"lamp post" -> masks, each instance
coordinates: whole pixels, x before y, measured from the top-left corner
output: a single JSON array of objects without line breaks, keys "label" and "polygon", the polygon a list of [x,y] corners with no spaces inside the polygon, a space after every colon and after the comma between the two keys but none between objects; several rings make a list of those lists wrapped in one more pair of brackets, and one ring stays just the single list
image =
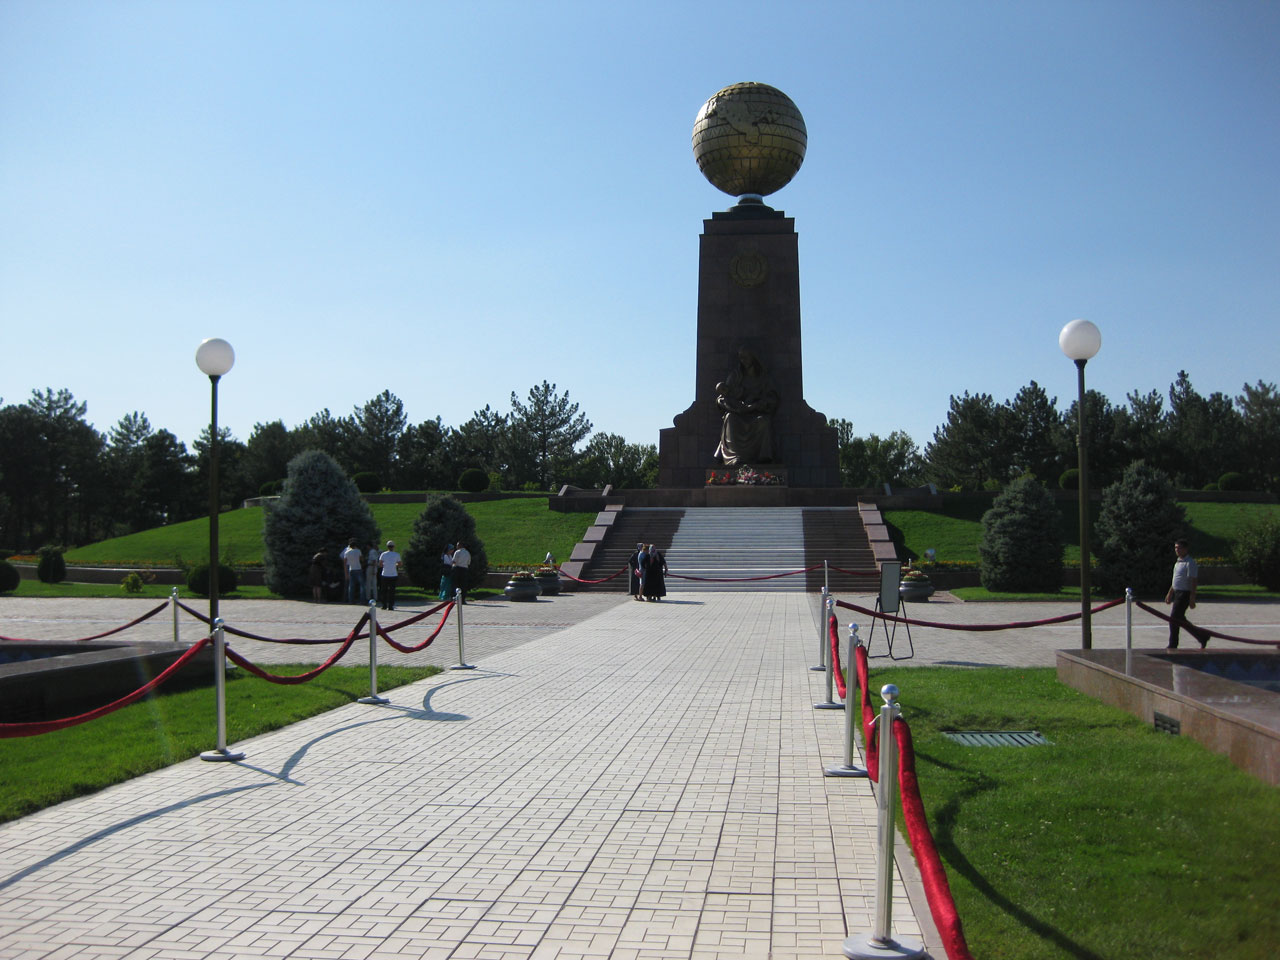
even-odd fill
[{"label": "lamp post", "polygon": [[1075,362],[1078,371],[1077,440],[1079,483],[1079,533],[1081,557],[1080,579],[1081,593],[1081,646],[1086,650],[1092,648],[1090,595],[1091,591],[1089,530],[1089,494],[1087,466],[1085,391],[1084,371],[1087,361],[1096,355],[1101,345],[1100,331],[1091,321],[1077,318],[1065,325],[1060,332],[1059,343],[1062,352]]},{"label": "lamp post", "polygon": [[220,377],[230,371],[235,361],[234,351],[227,341],[217,338],[203,340],[196,351],[196,362],[200,370],[209,377],[211,385],[211,408],[209,460],[210,474],[209,501],[209,614],[211,623],[219,617],[218,541],[219,525],[219,445],[217,411],[217,390]]}]

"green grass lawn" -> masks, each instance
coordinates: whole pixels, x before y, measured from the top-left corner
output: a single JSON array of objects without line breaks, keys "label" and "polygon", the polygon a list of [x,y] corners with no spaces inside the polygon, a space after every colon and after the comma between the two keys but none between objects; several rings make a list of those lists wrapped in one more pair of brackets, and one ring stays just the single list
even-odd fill
[{"label": "green grass lawn", "polygon": [[[873,690],[894,682],[913,734],[921,791],[973,955],[1011,960],[1204,957],[1275,958],[1280,937],[1280,791],[1249,776],[1189,739],[1158,733],[1125,712],[1103,705],[1059,683],[1052,669],[873,668],[869,679]],[[1038,730],[1053,743],[1048,747],[980,748],[960,746],[942,735],[947,730],[1028,730]]]},{"label": "green grass lawn", "polygon": [[[927,548],[935,548],[937,560],[978,562],[978,549],[982,536],[981,517],[990,506],[990,499],[973,498],[949,500],[937,511],[911,510],[886,510],[883,516],[901,552],[913,559],[921,558]],[[1188,532],[1192,553],[1198,557],[1230,557],[1234,540],[1242,529],[1268,513],[1280,516],[1280,505],[1242,503],[1195,502],[1184,504],[1190,525]],[[1060,501],[1064,545],[1064,565],[1079,567],[1079,511],[1076,502]]]},{"label": "green grass lawn", "polygon": [[[1066,586],[1053,593],[997,593],[980,586],[952,588],[948,592],[962,600],[976,602],[1055,601],[1073,601],[1078,603],[1080,599],[1080,590],[1078,586]],[[1204,585],[1198,588],[1197,595],[1200,600],[1240,601],[1245,600],[1273,600],[1280,598],[1280,594],[1268,591],[1261,586],[1250,584]],[[1098,597],[1095,602],[1107,599]]]},{"label": "green grass lawn", "polygon": [[[216,709],[212,685],[172,692],[161,689],[155,696],[79,726],[33,737],[0,739],[0,822],[11,820],[49,806],[190,758],[216,746]],[[284,686],[268,682],[238,670],[229,675],[226,687],[227,743],[232,744],[299,721],[357,700],[369,692],[369,668],[336,666],[305,684]],[[379,666],[378,688],[380,692],[440,673],[438,667]],[[313,666],[271,665],[271,672],[281,675],[304,673]]]},{"label": "green grass lawn", "polygon": [[[538,564],[549,550],[558,558],[565,559],[595,517],[590,513],[563,513],[550,510],[543,498],[517,498],[466,504],[466,508],[476,521],[478,537],[484,542],[491,566]],[[179,560],[191,565],[208,559],[208,519],[197,519],[128,535],[67,551],[66,562],[113,566],[172,566]],[[222,555],[233,563],[260,564],[263,558],[262,507],[250,507],[222,513],[219,524],[219,542]],[[422,504],[370,504],[374,517],[381,529],[381,540],[394,539],[403,550],[409,543],[414,522],[423,510]]]}]

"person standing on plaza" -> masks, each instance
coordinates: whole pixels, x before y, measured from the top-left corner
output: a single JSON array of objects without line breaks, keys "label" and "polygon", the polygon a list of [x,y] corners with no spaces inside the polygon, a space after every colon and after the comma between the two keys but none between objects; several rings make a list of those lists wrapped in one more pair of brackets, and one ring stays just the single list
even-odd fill
[{"label": "person standing on plaza", "polygon": [[453,562],[452,569],[454,590],[460,592],[459,598],[461,603],[466,603],[466,593],[468,584],[469,568],[472,556],[463,543],[459,542],[456,546],[453,555]]},{"label": "person standing on plaza", "polygon": [[1164,602],[1171,604],[1168,644],[1167,649],[1173,650],[1178,648],[1181,625],[1186,622],[1189,629],[1199,642],[1202,649],[1207,646],[1208,636],[1195,629],[1185,618],[1187,610],[1196,608],[1196,593],[1198,581],[1198,566],[1194,558],[1190,555],[1187,540],[1178,538],[1174,546],[1177,559],[1174,565],[1171,585]]},{"label": "person standing on plaza", "polygon": [[649,544],[646,553],[643,569],[643,580],[642,591],[646,600],[659,601],[666,594],[665,579],[667,568],[665,557],[657,548],[655,544]]},{"label": "person standing on plaza", "polygon": [[323,551],[317,551],[311,559],[308,574],[308,581],[312,591],[313,602],[324,602],[324,590],[326,570],[326,559]]},{"label": "person standing on plaza", "polygon": [[641,600],[641,566],[644,554],[644,543],[637,543],[634,551],[628,556],[629,590],[630,595],[636,600]]},{"label": "person standing on plaza", "polygon": [[399,569],[402,564],[402,557],[395,549],[394,541],[387,540],[386,549],[378,557],[380,567],[379,584],[379,598],[382,609],[387,610],[395,610],[395,595]]},{"label": "person standing on plaza", "polygon": [[364,592],[363,553],[357,545],[357,541],[353,539],[341,553],[340,557],[344,567],[345,583],[344,595],[348,603],[360,603]]},{"label": "person standing on plaza", "polygon": [[455,549],[454,544],[447,544],[440,558],[443,567],[443,571],[439,587],[438,600],[451,600],[453,593],[453,556]]}]

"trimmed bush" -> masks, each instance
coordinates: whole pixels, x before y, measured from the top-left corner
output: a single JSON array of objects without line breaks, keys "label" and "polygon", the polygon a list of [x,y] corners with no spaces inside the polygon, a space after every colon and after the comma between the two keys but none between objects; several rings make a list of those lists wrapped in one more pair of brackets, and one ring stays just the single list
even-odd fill
[{"label": "trimmed bush", "polygon": [[1222,491],[1244,491],[1249,489],[1249,484],[1244,474],[1236,471],[1231,471],[1222,474],[1218,481],[1217,488]]},{"label": "trimmed bush", "polygon": [[57,583],[66,580],[66,567],[62,548],[57,546],[44,546],[39,551],[39,559],[37,567],[37,574],[39,581],[47,583]]},{"label": "trimmed bush", "polygon": [[18,569],[6,560],[0,560],[0,593],[15,591],[19,585],[21,578]]},{"label": "trimmed bush", "polygon": [[1064,471],[1061,475],[1058,482],[1060,489],[1064,490],[1077,491],[1079,488],[1079,475],[1080,473],[1078,468],[1071,468]]},{"label": "trimmed bush", "polygon": [[428,497],[427,506],[415,521],[409,544],[403,555],[408,576],[415,585],[433,592],[437,588],[444,569],[440,559],[447,545],[463,543],[471,554],[469,581],[473,586],[480,584],[488,569],[487,555],[483,543],[476,534],[475,521],[460,502],[452,497],[435,494]]},{"label": "trimmed bush", "polygon": [[1202,490],[1205,492],[1219,492],[1220,488],[1218,482],[1212,481],[1203,486]]},{"label": "trimmed bush", "polygon": [[376,493],[382,489],[382,482],[380,476],[376,473],[369,471],[362,471],[354,475],[352,479],[358,491],[362,493]]},{"label": "trimmed bush", "polygon": [[486,472],[478,468],[472,467],[463,471],[458,480],[458,489],[464,492],[477,493],[482,492],[490,486],[490,478]]},{"label": "trimmed bush", "polygon": [[1125,469],[1121,479],[1104,490],[1101,509],[1095,527],[1095,553],[1098,560],[1094,581],[1101,592],[1108,597],[1120,597],[1129,586],[1139,598],[1163,597],[1169,586],[1174,558],[1173,543],[1187,529],[1185,509],[1177,503],[1174,485],[1167,474],[1139,460],[1132,463]]},{"label": "trimmed bush", "polygon": [[1249,581],[1272,591],[1280,591],[1280,519],[1272,513],[1244,531],[1234,546],[1233,559],[1238,568]]},{"label": "trimmed bush", "polygon": [[267,481],[260,485],[258,492],[259,496],[266,497],[279,495],[284,483],[283,479]]},{"label": "trimmed bush", "polygon": [[983,536],[979,546],[981,585],[992,591],[1057,591],[1062,583],[1063,538],[1061,528],[1061,515],[1051,494],[1031,476],[1025,475],[1015,480],[996,497],[991,508],[982,517]]},{"label": "trimmed bush", "polygon": [[[204,563],[194,566],[189,572],[187,578],[187,587],[191,592],[201,596],[208,596],[210,580],[208,563]],[[218,591],[220,596],[234,592],[238,585],[238,579],[233,569],[225,564],[219,563],[218,568]]]},{"label": "trimmed bush", "polygon": [[299,454],[289,463],[287,479],[280,500],[264,504],[264,570],[267,587],[273,592],[285,596],[310,596],[308,574],[312,556],[319,550],[336,559],[352,538],[365,550],[380,540],[380,530],[367,503],[334,459],[321,451],[312,449]]}]

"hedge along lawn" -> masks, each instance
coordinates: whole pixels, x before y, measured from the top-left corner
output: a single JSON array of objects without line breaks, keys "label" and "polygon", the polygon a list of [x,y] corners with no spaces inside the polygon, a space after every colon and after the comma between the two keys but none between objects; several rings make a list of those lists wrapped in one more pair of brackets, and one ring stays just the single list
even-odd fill
[{"label": "hedge along lawn", "polygon": [[[478,536],[484,541],[490,565],[533,565],[541,562],[549,549],[558,559],[566,559],[595,517],[593,513],[563,513],[550,510],[544,498],[517,498],[465,504],[467,511],[476,519]],[[202,518],[115,538],[66,552],[66,562],[116,566],[172,566],[178,558],[190,565],[208,560],[208,519]],[[261,564],[263,558],[262,507],[251,507],[222,513],[219,522],[219,545],[223,558],[235,563]],[[425,507],[423,503],[395,504],[370,504],[373,515],[381,530],[381,541],[394,540],[402,553],[408,545],[414,522]]]},{"label": "hedge along lawn", "polygon": [[[912,560],[922,557],[926,549],[935,548],[938,560],[978,562],[982,532],[981,517],[991,505],[991,499],[974,497],[948,501],[939,511],[909,510],[886,510],[883,516],[894,540]],[[1233,542],[1240,530],[1259,519],[1268,512],[1280,516],[1280,505],[1270,504],[1207,502],[1184,502],[1190,527],[1188,532],[1193,555],[1200,557],[1229,557]],[[1064,565],[1078,567],[1080,562],[1078,504],[1073,501],[1059,501],[1064,543]],[[1099,503],[1091,504],[1091,513],[1095,522]]]},{"label": "hedge along lawn", "polygon": [[[163,686],[156,695],[80,726],[32,737],[0,739],[0,822],[5,822],[77,796],[83,795],[195,756],[216,746],[216,709],[213,686],[165,692]],[[239,669],[228,675],[226,688],[227,736],[229,745],[292,724],[357,700],[369,691],[369,668],[335,666],[308,683],[287,686],[269,683]],[[378,689],[383,691],[441,673],[440,667],[379,666]],[[270,665],[272,674],[293,675],[313,669],[314,665]],[[389,716],[370,712],[373,720]]]},{"label": "hedge along lawn", "polygon": [[[1205,957],[1224,956],[1273,960],[1280,936],[1280,789],[1260,782],[1189,739],[1158,733],[1123,711],[1108,707],[1059,683],[1052,669],[878,668],[872,664],[870,686],[895,683],[913,735],[921,793],[973,955],[1007,960]],[[945,738],[942,730],[1039,730],[1052,746],[967,748]]]}]

